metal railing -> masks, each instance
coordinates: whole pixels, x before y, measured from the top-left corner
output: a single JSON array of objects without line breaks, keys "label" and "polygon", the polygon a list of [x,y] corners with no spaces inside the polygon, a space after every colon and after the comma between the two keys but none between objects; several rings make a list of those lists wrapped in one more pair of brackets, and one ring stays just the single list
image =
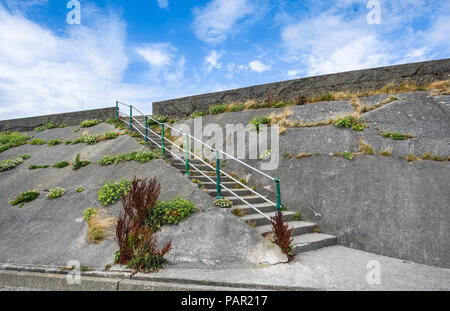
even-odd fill
[{"label": "metal railing", "polygon": [[[209,180],[216,184],[217,194],[216,199],[224,198],[221,194],[223,188],[260,214],[271,221],[273,220],[246,200],[221,183],[221,175],[226,176],[255,195],[261,198],[275,207],[278,215],[281,211],[282,206],[281,201],[280,182],[280,178],[275,178],[255,168],[227,153],[222,150],[213,147],[203,142],[199,139],[189,134],[183,132],[163,122],[161,122],[141,112],[137,108],[116,100],[116,107],[115,114],[116,118],[127,124],[131,132],[135,130],[144,137],[146,144],[150,141],[161,149],[164,158],[167,151],[177,159],[185,163],[185,175],[189,176],[191,167]],[[269,179],[275,183],[276,189],[276,202],[273,202],[266,197],[262,195],[227,173],[220,168],[220,154],[222,154],[230,159],[234,160],[240,164]],[[212,151],[216,153],[216,165],[215,167],[194,153],[190,151],[189,145],[190,139],[198,142]],[[169,128],[178,133],[186,137],[186,148],[183,148],[165,137],[165,130]],[[216,180],[206,174],[189,161],[191,156],[208,167],[216,171]],[[185,160],[171,150],[166,148],[167,142],[185,154]],[[149,126],[148,119],[161,126],[161,134],[152,130]],[[133,110],[139,113],[145,118],[145,124],[142,124],[133,114]],[[129,107],[129,115],[122,113],[119,108],[119,105]],[[149,132],[158,137],[161,141],[156,141],[149,137]],[[138,127],[142,128],[142,132]]]}]

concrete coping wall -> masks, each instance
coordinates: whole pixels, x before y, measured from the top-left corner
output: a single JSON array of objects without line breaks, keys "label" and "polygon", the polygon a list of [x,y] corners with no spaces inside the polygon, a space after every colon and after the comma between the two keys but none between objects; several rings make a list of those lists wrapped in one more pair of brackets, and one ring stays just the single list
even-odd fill
[{"label": "concrete coping wall", "polygon": [[79,125],[82,121],[90,119],[99,119],[105,122],[107,119],[114,118],[115,114],[115,107],[111,107],[109,108],[105,108],[65,113],[41,116],[6,120],[0,121],[0,131],[10,130],[19,131],[26,131],[33,130],[37,127],[43,125],[47,122],[52,122],[61,125],[67,125],[71,126],[75,125]]},{"label": "concrete coping wall", "polygon": [[251,100],[263,101],[271,94],[275,100],[295,101],[300,96],[310,97],[331,92],[361,92],[379,89],[392,82],[397,84],[407,79],[422,86],[437,80],[445,80],[450,78],[450,59],[446,59],[367,69],[305,78],[273,83],[242,88],[163,101],[153,103],[153,113],[158,114],[177,117],[185,117],[195,112],[209,112],[209,106]]}]

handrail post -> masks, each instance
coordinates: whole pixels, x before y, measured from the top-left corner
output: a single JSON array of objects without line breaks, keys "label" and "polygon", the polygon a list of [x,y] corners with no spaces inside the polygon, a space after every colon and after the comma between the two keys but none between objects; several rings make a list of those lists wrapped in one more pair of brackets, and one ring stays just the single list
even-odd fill
[{"label": "handrail post", "polygon": [[162,130],[161,128],[162,136],[162,155],[164,159],[165,157],[165,130],[164,123],[161,123]]},{"label": "handrail post", "polygon": [[278,218],[280,215],[282,206],[281,201],[280,183],[280,178],[276,178],[275,180],[276,186],[276,206]]},{"label": "handrail post", "polygon": [[221,194],[221,185],[220,168],[220,161],[219,152],[220,151],[216,150],[216,166],[217,184],[216,182],[217,189],[217,193],[216,200],[221,199],[223,198]]},{"label": "handrail post", "polygon": [[116,101],[115,114],[115,119],[117,120],[119,117],[119,112],[118,101]]},{"label": "handrail post", "polygon": [[190,175],[189,168],[189,138],[186,134],[186,171],[185,175],[188,176]]},{"label": "handrail post", "polygon": [[132,105],[130,105],[130,131],[134,130],[132,128]]},{"label": "handrail post", "polygon": [[145,141],[148,145],[148,117],[146,114],[145,119]]}]

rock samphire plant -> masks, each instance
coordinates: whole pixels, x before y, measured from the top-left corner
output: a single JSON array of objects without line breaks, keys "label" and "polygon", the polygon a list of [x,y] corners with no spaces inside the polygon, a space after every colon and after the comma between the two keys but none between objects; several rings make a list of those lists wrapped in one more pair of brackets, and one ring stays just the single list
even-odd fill
[{"label": "rock samphire plant", "polygon": [[231,208],[233,206],[232,202],[224,198],[222,198],[217,200],[213,203],[217,206],[221,208]]},{"label": "rock samphire plant", "polygon": [[40,193],[38,191],[34,190],[30,190],[22,193],[15,199],[14,200],[9,202],[12,206],[20,205],[20,207],[23,207],[24,204],[28,202],[30,202],[34,200],[38,197]]},{"label": "rock samphire plant", "polygon": [[106,182],[102,183],[102,188],[98,192],[98,198],[102,205],[106,206],[114,204],[118,200],[124,196],[127,196],[130,190],[130,182],[124,179],[117,182],[113,180]]}]

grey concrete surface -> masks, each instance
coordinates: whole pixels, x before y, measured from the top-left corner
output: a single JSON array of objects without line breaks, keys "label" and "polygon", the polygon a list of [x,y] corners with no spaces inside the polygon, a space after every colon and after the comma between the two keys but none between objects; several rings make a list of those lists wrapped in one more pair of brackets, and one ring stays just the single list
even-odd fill
[{"label": "grey concrete surface", "polygon": [[289,100],[294,101],[300,96],[308,97],[329,92],[349,91],[351,92],[366,91],[378,89],[392,82],[399,83],[406,78],[420,85],[424,85],[435,80],[447,80],[450,76],[450,59],[439,60],[361,70],[305,78],[230,90],[163,101],[153,103],[153,113],[181,117],[187,116],[196,111],[208,112],[210,106],[218,104],[233,102],[244,102],[250,99],[263,102],[271,93],[275,100]]},{"label": "grey concrete surface", "polygon": [[[261,258],[253,258],[249,255],[264,247],[266,240],[259,236],[256,231],[226,211],[219,210],[213,203],[213,199],[162,159],[158,159],[144,164],[129,162],[105,167],[93,164],[74,172],[70,166],[63,169],[50,168],[38,170],[27,170],[30,164],[53,164],[64,160],[73,161],[76,154],[80,152],[82,160],[99,161],[104,155],[139,150],[145,148],[127,134],[114,140],[100,142],[95,145],[59,145],[54,147],[26,145],[14,148],[0,154],[0,159],[8,158],[28,153],[33,157],[13,170],[0,173],[0,262],[9,263],[58,265],[65,266],[69,260],[77,260],[83,265],[95,268],[102,268],[113,261],[117,246],[114,241],[112,232],[106,240],[99,244],[89,243],[86,239],[87,224],[83,220],[83,211],[90,207],[100,205],[96,195],[103,182],[113,179],[140,177],[155,177],[160,181],[162,188],[160,199],[164,200],[174,198],[178,196],[194,202],[199,211],[184,222],[177,226],[165,226],[160,234],[160,243],[173,240],[173,249],[167,256],[174,266],[180,265],[185,267],[252,266]],[[37,189],[41,194],[35,201],[28,203],[22,208],[11,206],[7,203],[25,190]],[[75,126],[62,129],[55,129],[36,134],[36,137],[45,139],[58,137],[71,138],[80,134],[73,133]],[[48,200],[45,192],[56,187],[61,187],[67,190],[63,197],[55,200]],[[109,125],[101,124],[86,130],[90,133],[102,133],[113,128]],[[110,215],[118,216],[122,204],[118,202],[104,210]],[[262,255],[281,254],[278,247],[273,246]],[[77,187],[82,187],[86,190],[80,194],[76,192]]]},{"label": "grey concrete surface", "polygon": [[[448,209],[450,205],[450,162],[422,161],[408,163],[402,158],[411,153],[420,156],[427,152],[444,157],[450,156],[450,122],[447,110],[449,96],[432,96],[427,92],[416,92],[396,95],[400,99],[362,115],[368,127],[361,132],[330,126],[303,128],[289,128],[280,138],[280,160],[278,168],[265,173],[281,178],[282,201],[291,211],[300,211],[306,220],[319,223],[319,228],[325,233],[337,235],[339,244],[376,253],[444,267],[450,267],[450,254],[447,238],[450,234],[450,214]],[[236,172],[241,177],[247,178],[249,184],[274,200],[274,184],[267,179],[230,160],[223,167],[228,172]],[[264,110],[258,111],[247,110],[241,113],[227,113],[216,116],[203,117],[203,126],[216,123],[223,128],[228,124],[240,123],[246,125],[256,114],[268,115],[275,110]],[[305,120],[319,120],[324,118],[322,109],[326,110],[338,104],[331,102],[312,104],[295,107],[291,118],[296,119],[303,115]],[[348,151],[358,152],[359,148],[358,142],[360,138],[373,147],[376,155],[372,156],[357,155],[354,161],[333,157],[334,153]],[[383,130],[414,134],[414,138],[403,141],[397,141],[381,136]],[[361,100],[374,105],[384,100],[387,96],[376,95]],[[245,162],[259,169],[261,161],[248,159],[248,139]],[[378,155],[381,150],[392,148],[392,157],[385,157]],[[298,153],[321,154],[310,158],[296,159]],[[342,101],[340,107],[348,107],[348,102]],[[184,122],[193,127],[193,119]],[[330,115],[340,114],[340,110],[335,110]]]},{"label": "grey concrete surface", "polygon": [[88,119],[99,119],[105,122],[107,119],[114,118],[115,114],[115,106],[110,108],[105,108],[73,112],[50,115],[41,116],[17,119],[6,120],[0,121],[0,131],[10,130],[21,131],[33,130],[33,129],[50,121],[57,124],[62,125],[77,125],[81,122]]},{"label": "grey concrete surface", "polygon": [[[262,265],[250,268],[238,267],[234,269],[200,269],[168,268],[152,274],[144,274],[140,273],[123,277],[123,268],[113,267],[110,272],[90,272],[82,273],[80,286],[67,286],[65,273],[54,273],[52,269],[39,268],[32,273],[30,268],[23,269],[19,266],[6,268],[0,268],[0,288],[16,290],[33,290],[37,288],[51,290],[109,290],[113,283],[117,284],[116,290],[131,290],[135,291],[156,290],[245,290],[315,290],[398,291],[450,291],[450,270],[442,268],[428,266],[353,249],[340,246],[334,246],[297,255],[292,263],[269,266]],[[373,273],[377,273],[379,278],[373,278]]]}]

